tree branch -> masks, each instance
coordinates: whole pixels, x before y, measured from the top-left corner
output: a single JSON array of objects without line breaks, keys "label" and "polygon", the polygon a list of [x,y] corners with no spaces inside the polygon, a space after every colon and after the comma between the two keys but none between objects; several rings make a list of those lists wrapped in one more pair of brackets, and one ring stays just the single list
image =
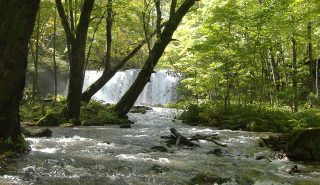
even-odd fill
[{"label": "tree branch", "polygon": [[60,18],[60,19],[65,31],[67,39],[71,42],[74,42],[75,40],[75,36],[73,32],[71,30],[69,22],[68,24],[68,19],[66,15],[66,11],[65,13],[61,0],[56,0],[56,4],[57,8]]}]

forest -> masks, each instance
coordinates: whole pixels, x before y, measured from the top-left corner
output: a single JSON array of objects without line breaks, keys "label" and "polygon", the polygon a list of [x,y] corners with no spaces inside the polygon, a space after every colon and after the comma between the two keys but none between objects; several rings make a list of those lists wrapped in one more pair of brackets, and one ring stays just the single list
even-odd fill
[{"label": "forest", "polygon": [[[30,22],[13,22],[15,28],[0,26],[1,56],[6,56],[1,59],[1,90],[0,107],[3,111],[0,115],[0,134],[1,142],[5,142],[9,137],[18,143],[22,141],[20,134],[20,121],[32,120],[36,121],[47,114],[52,113],[59,115],[61,122],[76,125],[94,114],[105,121],[123,123],[132,106],[145,85],[149,82],[151,74],[158,69],[171,69],[178,73],[184,73],[185,77],[178,88],[179,98],[176,102],[169,103],[161,106],[187,110],[178,117],[190,125],[202,125],[239,130],[280,132],[287,133],[294,129],[319,126],[319,70],[320,2],[313,0],[252,0],[248,1],[238,0],[200,0],[140,0],[110,0],[106,1],[94,0],[43,0],[32,8],[25,10]],[[128,69],[141,69],[136,81],[118,103],[108,107],[98,100],[92,99],[93,95],[119,71]],[[85,70],[94,70],[103,71],[103,75],[88,88],[82,91]],[[63,78],[67,78],[69,82],[68,92],[66,98],[58,94],[58,81]],[[9,14],[1,13],[3,20],[14,21],[9,18],[15,15],[15,10],[10,11],[6,8],[7,4],[0,2],[1,11]],[[43,76],[53,79],[52,94],[44,94],[43,84],[48,83]],[[9,37],[8,30],[14,38],[14,30],[24,38],[31,38],[17,45],[20,41]],[[7,58],[19,55],[14,67]],[[6,50],[8,40],[12,41],[11,53]],[[49,104],[42,103],[49,99],[53,102]]]},{"label": "forest", "polygon": [[[320,162],[320,97],[319,93],[320,29],[320,1],[315,0],[15,0],[0,1],[0,184],[204,184],[319,184]],[[166,70],[169,77],[178,77],[179,85],[172,89],[176,94],[175,99],[166,103],[154,102],[149,105],[135,105],[145,87],[152,83],[152,75],[158,74]],[[117,74],[132,70],[137,72],[133,82],[116,103],[109,103],[95,97]],[[93,72],[101,74],[88,88],[85,82],[88,74]],[[153,92],[160,91],[155,87]]]}]

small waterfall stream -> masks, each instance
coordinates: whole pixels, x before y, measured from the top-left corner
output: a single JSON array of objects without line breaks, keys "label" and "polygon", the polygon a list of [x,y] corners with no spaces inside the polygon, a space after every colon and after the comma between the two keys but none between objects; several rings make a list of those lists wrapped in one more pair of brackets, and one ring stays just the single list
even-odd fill
[{"label": "small waterfall stream", "polygon": [[[135,122],[130,129],[122,129],[117,125],[110,125],[98,127],[76,127],[72,128],[52,127],[53,135],[49,138],[27,138],[32,147],[32,151],[23,155],[22,158],[15,159],[16,171],[10,171],[0,174],[0,184],[13,184],[40,185],[44,184],[101,185],[174,185],[194,184],[190,180],[199,174],[208,174],[218,179],[224,179],[228,181],[220,184],[286,184],[307,185],[320,183],[320,173],[319,164],[293,162],[273,159],[275,152],[271,152],[266,148],[259,147],[257,139],[262,136],[277,134],[272,133],[264,133],[224,130],[215,130],[215,128],[187,126],[169,117],[176,113],[171,109],[154,108],[145,114],[138,114],[128,113],[129,119]],[[160,136],[169,136],[171,127],[176,128],[180,133],[188,137],[197,134],[219,134],[216,142],[228,144],[227,148],[218,146],[211,142],[200,141],[200,147],[170,146],[166,146],[165,142]],[[301,173],[287,173],[282,170],[296,165]],[[153,151],[151,147],[160,145],[167,147],[168,152]],[[221,149],[225,155],[208,154],[211,149]],[[257,155],[266,155],[272,162],[265,159],[255,160]],[[162,170],[154,170],[160,167]]]},{"label": "small waterfall stream", "polygon": [[[177,101],[177,94],[174,88],[178,85],[183,77],[183,75],[175,72],[171,70],[158,70],[151,75],[150,81],[145,87],[136,101],[135,104],[140,104],[153,105],[157,103],[163,104]],[[117,72],[115,76],[99,91],[93,97],[99,100],[103,100],[107,103],[114,103],[118,102],[128,89],[137,77],[140,70],[138,69],[131,69],[129,70]],[[84,90],[88,87],[94,82],[102,75],[102,71],[86,71],[83,89]]]}]

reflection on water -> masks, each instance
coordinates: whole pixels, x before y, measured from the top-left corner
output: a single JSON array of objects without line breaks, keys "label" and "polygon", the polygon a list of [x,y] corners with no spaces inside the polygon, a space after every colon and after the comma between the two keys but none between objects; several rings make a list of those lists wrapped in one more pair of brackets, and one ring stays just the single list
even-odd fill
[{"label": "reflection on water", "polygon": [[[297,163],[280,160],[274,160],[275,153],[263,148],[258,147],[257,138],[271,133],[261,133],[225,130],[217,130],[205,127],[194,127],[181,124],[177,121],[167,117],[175,114],[169,109],[162,109],[158,108],[145,114],[129,114],[129,118],[136,123],[129,129],[121,129],[116,125],[101,127],[51,128],[54,135],[50,138],[27,138],[32,147],[32,151],[16,161],[17,171],[6,172],[0,176],[0,184],[14,183],[19,184],[104,184],[118,185],[127,184],[190,184],[192,178],[199,174],[209,174],[224,179],[230,179],[226,184],[320,184],[320,174],[319,165],[315,164]],[[169,136],[172,126],[185,136],[199,134],[208,135],[218,133],[217,142],[229,145],[225,148],[218,146],[211,142],[200,141],[200,147],[168,147],[160,136]],[[169,152],[154,151],[150,148],[154,146],[166,146]],[[289,174],[284,170],[296,165],[301,172]],[[257,156],[267,156],[272,162],[265,159],[256,160]],[[219,155],[208,152],[216,149],[221,149]]]}]

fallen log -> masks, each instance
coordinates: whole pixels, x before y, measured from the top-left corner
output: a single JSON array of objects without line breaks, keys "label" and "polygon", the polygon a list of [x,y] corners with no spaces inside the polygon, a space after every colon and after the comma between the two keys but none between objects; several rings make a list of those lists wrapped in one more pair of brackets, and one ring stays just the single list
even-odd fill
[{"label": "fallen log", "polygon": [[198,140],[200,139],[203,140],[210,141],[216,144],[217,145],[224,147],[228,147],[227,146],[226,144],[221,144],[217,142],[212,139],[211,138],[218,135],[219,134],[214,134],[209,136],[205,135],[204,136],[197,134],[194,136],[192,136],[190,140],[195,140],[199,142]]},{"label": "fallen log", "polygon": [[171,128],[170,130],[173,135],[177,138],[176,143],[175,145],[177,146],[181,143],[185,144],[189,146],[199,146],[199,145],[192,142],[184,136],[179,133],[175,128]]}]

